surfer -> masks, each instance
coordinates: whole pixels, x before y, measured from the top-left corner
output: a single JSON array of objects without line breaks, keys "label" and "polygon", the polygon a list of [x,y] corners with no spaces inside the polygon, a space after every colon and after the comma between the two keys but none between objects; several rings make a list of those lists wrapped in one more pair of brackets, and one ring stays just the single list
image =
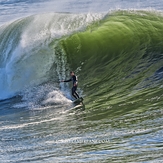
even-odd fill
[{"label": "surfer", "polygon": [[72,96],[76,99],[80,98],[79,97],[79,96],[76,91],[77,90],[77,86],[78,82],[77,81],[77,77],[73,71],[70,72],[71,78],[68,80],[63,80],[60,82],[68,82],[72,81],[73,83],[72,92]]}]

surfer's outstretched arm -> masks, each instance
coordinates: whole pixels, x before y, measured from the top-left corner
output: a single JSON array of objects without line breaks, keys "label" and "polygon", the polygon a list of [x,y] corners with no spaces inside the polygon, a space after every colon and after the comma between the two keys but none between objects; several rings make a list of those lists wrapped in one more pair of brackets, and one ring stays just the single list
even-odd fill
[{"label": "surfer's outstretched arm", "polygon": [[59,82],[69,82],[73,80],[71,79],[67,80],[63,80]]}]

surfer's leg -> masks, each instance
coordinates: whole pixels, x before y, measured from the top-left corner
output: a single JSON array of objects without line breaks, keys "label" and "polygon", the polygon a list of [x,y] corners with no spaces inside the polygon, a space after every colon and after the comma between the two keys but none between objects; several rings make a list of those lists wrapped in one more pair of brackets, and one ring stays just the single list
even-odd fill
[{"label": "surfer's leg", "polygon": [[74,93],[77,98],[79,98],[79,96],[77,92],[76,93],[77,87],[76,85],[74,88]]},{"label": "surfer's leg", "polygon": [[76,91],[74,93],[77,98],[79,98],[79,96]]},{"label": "surfer's leg", "polygon": [[75,91],[73,86],[72,89],[72,95],[76,100],[77,98],[74,93]]},{"label": "surfer's leg", "polygon": [[72,87],[72,96],[77,99],[79,98],[79,96],[76,92],[77,87]]}]

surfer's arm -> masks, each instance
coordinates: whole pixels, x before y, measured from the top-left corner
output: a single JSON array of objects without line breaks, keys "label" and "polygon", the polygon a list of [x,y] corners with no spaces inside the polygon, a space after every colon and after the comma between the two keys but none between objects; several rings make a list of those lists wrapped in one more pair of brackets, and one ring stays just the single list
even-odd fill
[{"label": "surfer's arm", "polygon": [[69,82],[73,80],[71,79],[67,80],[60,81],[63,82]]}]

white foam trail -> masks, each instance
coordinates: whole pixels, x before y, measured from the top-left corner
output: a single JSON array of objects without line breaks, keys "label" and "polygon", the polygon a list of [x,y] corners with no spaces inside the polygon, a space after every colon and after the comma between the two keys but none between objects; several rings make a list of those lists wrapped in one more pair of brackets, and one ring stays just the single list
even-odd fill
[{"label": "white foam trail", "polygon": [[2,126],[0,129],[0,131],[5,130],[10,130],[22,128],[33,126],[39,125],[43,123],[50,122],[57,120],[59,120],[63,118],[61,116],[59,117],[55,118],[57,117],[54,118],[46,119],[39,121],[32,122],[20,124],[19,125],[15,124],[17,125],[10,125]]}]

